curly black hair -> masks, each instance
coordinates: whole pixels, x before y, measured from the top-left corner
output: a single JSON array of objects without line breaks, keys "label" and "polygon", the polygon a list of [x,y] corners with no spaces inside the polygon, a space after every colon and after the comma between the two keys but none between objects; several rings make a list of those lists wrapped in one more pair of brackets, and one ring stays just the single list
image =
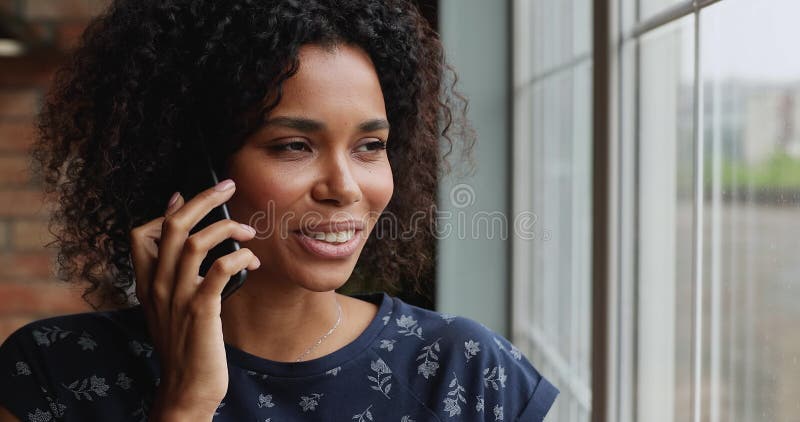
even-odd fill
[{"label": "curly black hair", "polygon": [[454,168],[447,159],[456,146],[463,146],[459,161],[473,167],[474,132],[466,117],[468,100],[456,90],[457,74],[445,60],[440,38],[409,0],[116,0],[87,26],[76,48],[56,74],[37,119],[38,136],[32,151],[33,169],[41,178],[48,198],[57,204],[49,225],[55,239],[47,245],[57,249],[57,276],[62,280],[86,284],[83,297],[95,309],[131,306],[134,277],[130,258],[130,229],[164,214],[165,202],[178,187],[175,182],[190,163],[181,160],[181,149],[202,141],[209,148],[216,166],[222,166],[280,101],[283,82],[298,71],[298,50],[307,43],[330,47],[343,43],[359,46],[371,57],[379,78],[392,130],[387,152],[397,185],[386,211],[392,214],[401,232],[412,222],[418,226],[413,237],[383,236],[380,219],[369,239],[346,286],[352,289],[384,289],[394,294],[409,289],[426,297],[435,262],[435,218],[430,212],[421,221],[411,215],[435,209],[438,180]]}]

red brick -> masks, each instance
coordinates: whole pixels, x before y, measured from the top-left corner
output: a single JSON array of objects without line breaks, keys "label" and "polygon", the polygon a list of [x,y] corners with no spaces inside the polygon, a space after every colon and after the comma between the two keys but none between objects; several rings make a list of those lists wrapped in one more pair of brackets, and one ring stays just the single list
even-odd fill
[{"label": "red brick", "polygon": [[0,301],[3,305],[0,309],[0,316],[10,316],[24,314],[36,314],[40,315],[51,314],[73,313],[88,310],[89,306],[80,298],[81,291],[79,286],[72,285],[62,282],[0,282]]},{"label": "red brick", "polygon": [[75,19],[83,19],[90,18],[100,13],[108,4],[108,0],[26,0],[23,9],[24,16],[30,19],[48,19],[52,20]]},{"label": "red brick", "polygon": [[42,54],[34,55],[34,54],[18,57],[0,57],[0,88],[11,88],[15,89],[33,87],[42,88],[46,88],[51,82],[55,69],[64,62],[64,55],[58,54],[55,50]]},{"label": "red brick", "polygon": [[56,37],[56,42],[59,48],[63,50],[70,50],[77,46],[80,37],[86,27],[86,23],[82,22],[76,23],[67,23],[61,24],[55,29]]},{"label": "red brick", "polygon": [[[0,253],[0,279],[7,280],[12,279],[14,280],[51,279],[55,277],[54,270],[55,261],[52,253],[43,251],[35,252],[6,252]],[[0,303],[4,303],[1,299]]]},{"label": "red brick", "polygon": [[48,222],[43,220],[16,220],[11,222],[11,247],[15,250],[46,250],[44,245],[54,239],[53,235],[48,232]]},{"label": "red brick", "polygon": [[50,209],[50,206],[46,206],[43,201],[44,194],[40,191],[34,190],[9,190],[5,189],[0,191],[0,217],[19,216],[26,216],[30,217],[35,216],[42,217],[46,215]]},{"label": "red brick", "polygon": [[19,155],[15,156],[0,156],[0,186],[5,187],[18,187],[30,183],[31,177],[29,169],[29,158],[25,155]]},{"label": "red brick", "polygon": [[2,12],[11,15],[16,15],[16,0],[0,0],[0,12]]},{"label": "red brick", "polygon": [[33,38],[36,42],[44,44],[52,44],[54,39],[54,24],[51,22],[45,22],[28,22],[27,25],[28,31],[28,35]]},{"label": "red brick", "polygon": [[23,90],[6,90],[0,91],[0,118],[11,117],[24,117],[30,119],[36,114],[38,107],[38,91],[34,89],[25,89]]},{"label": "red brick", "polygon": [[7,246],[8,242],[9,224],[8,222],[0,221],[0,250],[4,250]]},{"label": "red brick", "polygon": [[21,121],[0,121],[0,151],[25,152],[29,150],[35,138],[35,128],[32,121],[27,120]]}]

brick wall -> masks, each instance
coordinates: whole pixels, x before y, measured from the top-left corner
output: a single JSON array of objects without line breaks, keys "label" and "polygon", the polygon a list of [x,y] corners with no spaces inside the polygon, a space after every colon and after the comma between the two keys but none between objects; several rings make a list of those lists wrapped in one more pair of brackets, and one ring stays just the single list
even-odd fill
[{"label": "brick wall", "polygon": [[90,309],[80,298],[80,288],[57,280],[54,275],[54,250],[42,247],[52,238],[47,229],[48,210],[43,203],[40,184],[31,177],[28,166],[30,146],[34,138],[33,120],[53,73],[78,38],[89,19],[103,8],[105,1],[95,0],[0,0],[0,13],[25,21],[31,33],[51,47],[42,51],[17,57],[0,57],[0,342],[16,329],[30,321],[53,315],[85,311]]}]

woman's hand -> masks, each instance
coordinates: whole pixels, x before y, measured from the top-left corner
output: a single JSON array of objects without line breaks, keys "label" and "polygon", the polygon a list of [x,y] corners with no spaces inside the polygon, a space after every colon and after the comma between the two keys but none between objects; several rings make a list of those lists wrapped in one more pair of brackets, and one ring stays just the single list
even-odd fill
[{"label": "woman's hand", "polygon": [[228,390],[228,373],[221,319],[221,292],[230,277],[244,268],[251,270],[258,268],[260,262],[248,248],[242,248],[215,261],[204,278],[199,276],[199,268],[208,251],[217,244],[229,237],[239,241],[250,240],[255,234],[255,230],[229,219],[219,221],[191,235],[190,231],[209,211],[229,200],[235,189],[233,182],[227,179],[214,187],[202,192],[185,204],[180,194],[168,206],[165,215],[133,229],[130,234],[132,259],[136,278],[136,294],[143,308],[161,367],[161,378],[151,415],[188,415],[210,420]]}]

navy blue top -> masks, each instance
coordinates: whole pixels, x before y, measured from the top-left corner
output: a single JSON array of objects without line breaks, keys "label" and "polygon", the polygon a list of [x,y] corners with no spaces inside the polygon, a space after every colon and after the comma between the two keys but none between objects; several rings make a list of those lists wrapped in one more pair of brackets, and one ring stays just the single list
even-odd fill
[{"label": "navy blue top", "polygon": [[[337,351],[306,362],[278,362],[261,358],[226,344],[229,378],[229,391],[215,413],[214,421],[362,421],[542,421],[559,392],[508,340],[474,320],[415,307],[383,292],[353,296],[380,305],[378,314],[358,338]],[[126,309],[61,316],[33,322],[13,333],[0,347],[0,403],[24,422],[52,421],[146,421],[149,407],[159,381],[158,361],[149,339],[141,306]]]}]

